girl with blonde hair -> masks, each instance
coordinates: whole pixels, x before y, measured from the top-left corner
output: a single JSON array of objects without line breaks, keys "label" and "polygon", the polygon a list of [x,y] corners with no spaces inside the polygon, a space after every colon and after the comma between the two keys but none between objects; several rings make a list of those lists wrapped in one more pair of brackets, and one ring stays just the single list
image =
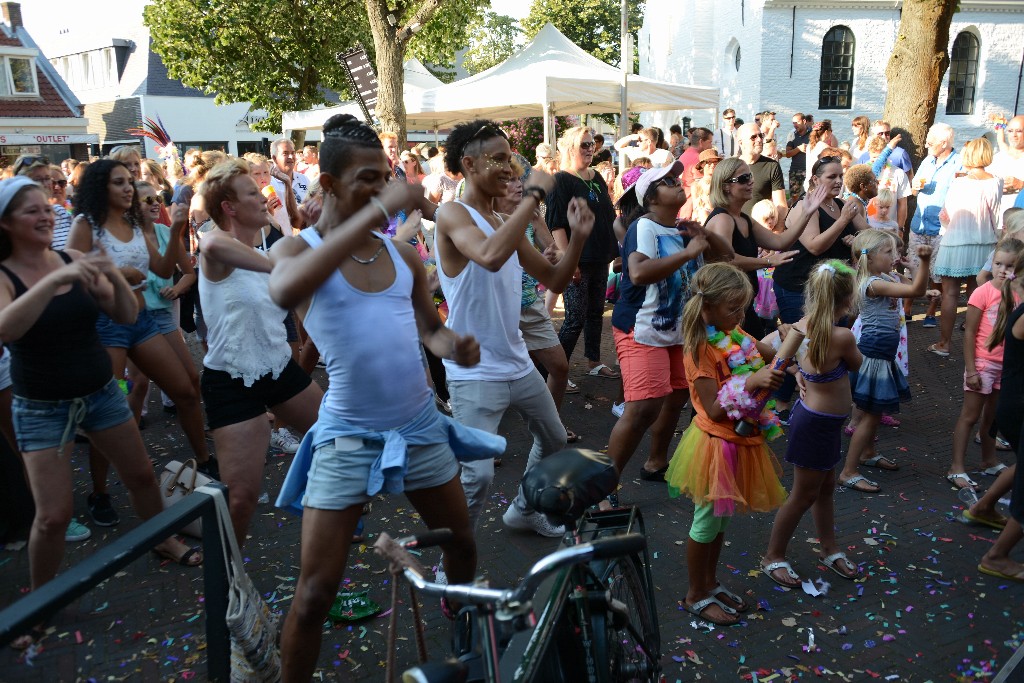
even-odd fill
[{"label": "girl with blonde hair", "polygon": [[859,233],[853,241],[852,248],[857,260],[859,304],[862,327],[858,347],[865,358],[860,370],[850,375],[857,425],[851,439],[844,467],[839,477],[839,484],[848,489],[870,493],[880,491],[879,485],[859,474],[857,468],[861,465],[887,470],[898,470],[898,464],[890,458],[875,454],[873,443],[882,414],[899,413],[899,403],[910,400],[911,395],[908,383],[896,361],[900,335],[899,298],[923,296],[928,284],[931,247],[920,244],[917,251],[922,264],[911,283],[901,282],[892,272],[897,256],[897,242],[891,234],[870,228]]},{"label": "girl with blonde hair", "polygon": [[821,263],[812,273],[805,287],[805,315],[792,328],[806,335],[806,344],[798,355],[797,370],[805,381],[806,391],[793,407],[790,422],[786,460],[794,465],[793,487],[789,497],[777,513],[761,569],[772,580],[787,588],[799,588],[800,578],[786,559],[786,549],[798,524],[808,509],[812,509],[818,538],[823,552],[821,563],[844,578],[856,579],[860,572],[836,543],[834,521],[835,465],[841,460],[841,435],[851,400],[851,387],[848,373],[858,371],[863,359],[850,330],[836,324],[856,307],[857,295],[856,272],[841,260],[829,260]]},{"label": "girl with blonde hair", "polygon": [[695,510],[688,537],[687,564],[690,583],[684,602],[685,609],[700,618],[718,625],[738,624],[739,614],[751,606],[717,581],[716,572],[728,522],[736,511],[769,511],[780,506],[787,495],[779,479],[782,470],[766,441],[766,433],[778,428],[761,420],[751,436],[739,436],[735,430],[734,405],[727,396],[775,389],[781,384],[783,372],[764,365],[774,358],[774,349],[751,338],[739,326],[753,294],[749,279],[740,269],[726,263],[712,263],[698,270],[690,283],[690,298],[683,310],[682,325],[685,375],[696,416],[682,436],[665,476],[671,498],[684,494],[694,502]]}]

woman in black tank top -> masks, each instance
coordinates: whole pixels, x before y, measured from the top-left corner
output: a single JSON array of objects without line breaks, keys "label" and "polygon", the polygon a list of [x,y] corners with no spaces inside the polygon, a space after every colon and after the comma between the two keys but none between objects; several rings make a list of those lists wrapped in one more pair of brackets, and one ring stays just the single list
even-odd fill
[{"label": "woman in black tank top", "polygon": [[[799,252],[787,251],[798,239],[806,224],[790,228],[780,234],[774,233],[742,212],[742,206],[752,198],[753,176],[748,165],[737,157],[730,157],[718,163],[712,176],[710,200],[714,208],[705,224],[706,230],[718,235],[731,244],[735,254],[732,264],[744,271],[751,282],[754,292],[758,292],[757,269],[775,267],[786,263]],[[764,324],[754,311],[752,301],[746,312],[742,329],[759,339],[765,335]],[[778,253],[762,258],[757,255],[759,247]]]},{"label": "woman in black tank top", "polygon": [[[79,424],[101,448],[116,468],[142,518],[148,519],[163,510],[155,474],[124,396],[112,375],[110,363],[94,328],[100,310],[121,323],[130,323],[138,313],[135,295],[112,261],[104,255],[51,251],[53,214],[41,189],[25,177],[0,181],[0,338],[11,347],[14,394],[12,409],[15,432],[36,504],[36,513],[29,542],[31,583],[33,590],[54,578],[60,566],[73,505],[71,466],[64,449]],[[202,556],[171,537],[156,548],[161,555],[186,564],[199,564]],[[33,641],[31,635],[14,643],[26,648]]]}]

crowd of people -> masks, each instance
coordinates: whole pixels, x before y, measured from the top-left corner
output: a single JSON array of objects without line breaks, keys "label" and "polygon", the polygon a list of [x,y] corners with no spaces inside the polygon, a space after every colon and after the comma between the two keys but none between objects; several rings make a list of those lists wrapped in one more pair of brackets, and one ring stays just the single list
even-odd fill
[{"label": "crowd of people", "polygon": [[[927,351],[949,358],[961,294],[965,290],[963,409],[951,438],[950,485],[974,490],[965,455],[972,436],[981,446],[980,470],[996,480],[963,514],[964,521],[1003,530],[978,566],[981,572],[1024,582],[1024,565],[1009,558],[1024,521],[1024,482],[996,451],[1019,450],[1024,407],[1024,116],[957,149],[954,130],[938,123],[927,132],[927,156],[916,168],[887,123],[857,116],[848,142],[840,143],[829,121],[798,113],[784,142],[774,111],[743,124],[729,108],[719,129],[640,127],[605,150],[603,137],[582,124],[563,131],[557,143],[516,151],[497,122],[479,119],[453,127],[443,147],[400,150],[399,139],[342,114],[327,120],[319,147],[275,140],[268,156],[193,150],[158,163],[125,146],[89,163],[22,156],[0,183],[0,432],[21,461],[36,510],[28,541],[33,590],[58,574],[66,542],[87,539],[90,530],[75,519],[68,449],[77,438],[88,442],[91,483],[87,514],[97,526],[116,526],[120,517],[107,489],[109,464],[115,467],[141,518],[161,510],[156,477],[141,440],[151,380],[161,389],[163,409],[175,413],[201,471],[228,484],[236,540],[243,545],[263,486],[262,465],[269,447],[295,454],[276,504],[302,513],[301,573],[281,638],[285,680],[310,680],[317,663],[321,627],[337,591],[368,502],[379,493],[405,493],[429,527],[455,531],[442,553],[445,580],[468,583],[477,572],[476,529],[506,444],[498,425],[509,408],[522,415],[533,441],[524,469],[579,439],[559,415],[565,394],[580,391],[569,377],[569,362],[582,334],[586,374],[622,384],[607,452],[620,474],[650,431],[641,477],[695,502],[687,549],[686,609],[714,624],[734,624],[751,605],[718,581],[717,567],[730,517],[743,511],[777,512],[760,568],[772,581],[791,589],[801,582],[786,553],[800,518],[811,509],[824,554],[818,561],[847,580],[861,575],[834,535],[832,496],[837,485],[867,494],[881,489],[862,469],[898,470],[900,463],[874,449],[879,426],[898,426],[900,404],[909,399],[908,324],[940,330]],[[503,513],[504,525],[553,538],[566,531],[531,509],[521,492]],[[201,552],[172,537],[155,549],[162,558],[190,567],[202,563]],[[792,491],[781,484],[781,466],[767,443],[785,428],[790,434],[784,459],[794,468]],[[601,355],[607,302],[617,362]],[[673,435],[688,403],[693,417],[673,450]],[[772,364],[780,349],[796,359],[790,373]],[[202,369],[194,365],[186,335],[203,347]],[[326,392],[309,377],[319,362],[327,372]],[[1012,489],[1011,516],[1001,515],[995,504]],[[915,319],[910,306],[928,296],[928,311]],[[565,313],[560,327],[551,320],[560,295]],[[30,633],[14,644],[27,648],[39,634]],[[624,155],[621,176],[609,157]]]}]

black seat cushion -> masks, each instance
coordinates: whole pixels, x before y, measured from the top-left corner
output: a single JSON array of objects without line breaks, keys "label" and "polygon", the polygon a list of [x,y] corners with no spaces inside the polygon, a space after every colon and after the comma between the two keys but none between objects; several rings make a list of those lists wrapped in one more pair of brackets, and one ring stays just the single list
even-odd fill
[{"label": "black seat cushion", "polygon": [[614,490],[618,481],[618,475],[608,455],[588,449],[565,449],[548,456],[527,472],[522,483],[522,489],[528,505],[535,510],[543,513],[559,523],[569,523],[579,519],[586,509],[598,503]]}]

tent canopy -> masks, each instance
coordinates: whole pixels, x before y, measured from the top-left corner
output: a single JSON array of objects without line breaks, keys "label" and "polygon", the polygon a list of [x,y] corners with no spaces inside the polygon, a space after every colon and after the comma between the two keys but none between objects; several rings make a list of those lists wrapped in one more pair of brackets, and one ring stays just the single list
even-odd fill
[{"label": "tent canopy", "polygon": [[[499,65],[466,79],[420,92],[418,98],[406,98],[408,128],[443,128],[471,118],[484,117],[500,120],[543,116],[546,110],[554,115],[602,113],[618,113],[621,105],[622,72],[585,52],[548,22],[530,43]],[[628,78],[627,107],[630,112],[687,109],[718,109],[720,91],[716,88],[669,83],[630,74]]]},{"label": "tent canopy", "polygon": [[[287,131],[300,130],[322,130],[323,124],[334,114],[350,114],[362,120],[363,111],[357,102],[350,101],[331,106],[323,106],[309,110],[286,112],[282,115],[282,129]],[[421,91],[445,85],[429,71],[419,60],[414,58],[404,62],[404,97],[407,106],[412,102],[418,102]]]}]

